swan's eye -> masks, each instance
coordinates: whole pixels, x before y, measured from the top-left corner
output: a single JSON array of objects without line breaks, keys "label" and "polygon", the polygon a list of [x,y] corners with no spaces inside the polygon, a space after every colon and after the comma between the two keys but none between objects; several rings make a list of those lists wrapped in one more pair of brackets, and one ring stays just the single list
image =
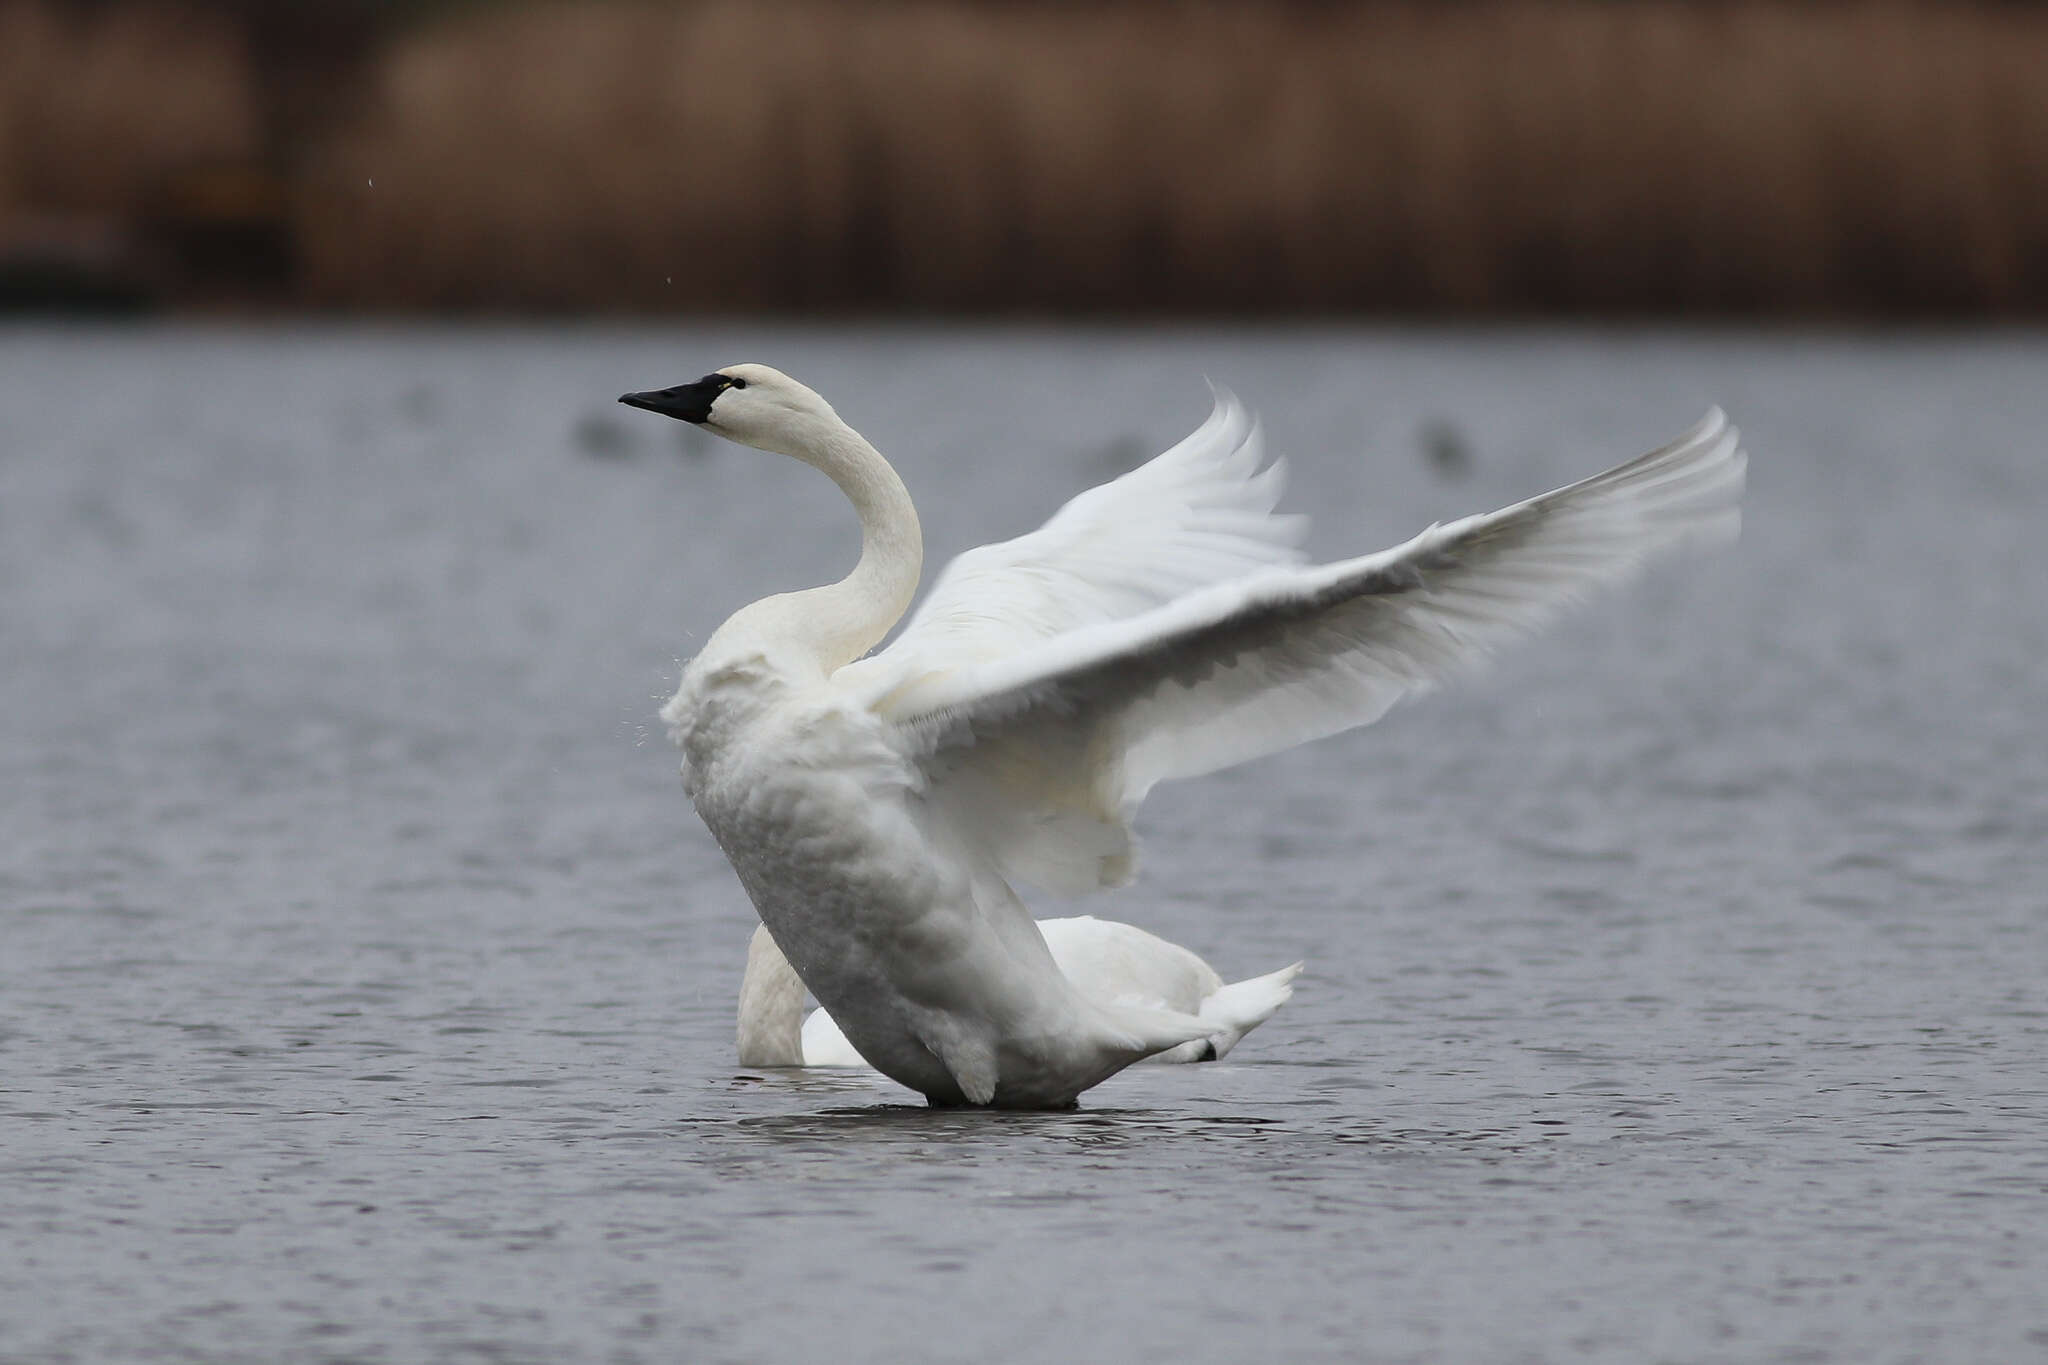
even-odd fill
[{"label": "swan's eye", "polygon": [[748,387],[748,382],[744,378],[736,377],[731,377],[728,382],[730,387],[736,389],[744,389]]}]

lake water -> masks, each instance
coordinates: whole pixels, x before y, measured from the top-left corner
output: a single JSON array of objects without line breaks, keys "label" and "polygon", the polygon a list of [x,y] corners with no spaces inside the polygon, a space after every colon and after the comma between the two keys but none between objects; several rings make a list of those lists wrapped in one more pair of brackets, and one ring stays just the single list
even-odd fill
[{"label": "lake water", "polygon": [[[0,342],[0,1357],[9,1362],[785,1361],[2018,1362],[2048,1353],[2048,339],[1302,330],[804,330],[708,324],[662,331],[14,327]],[[1140,883],[1085,905],[1188,943],[1233,978],[1308,960],[1295,1000],[1221,1065],[1128,1070],[1061,1115],[934,1112],[877,1077],[746,1073],[732,1060],[732,1008],[752,912],[685,802],[653,713],[695,642],[744,601],[838,575],[856,551],[851,516],[823,478],[611,403],[740,358],[774,362],[814,384],[898,463],[924,512],[933,558],[1020,530],[1202,419],[1208,373],[1262,409],[1322,556],[1362,551],[1584,475],[1660,442],[1720,401],[1754,453],[1744,541],[1600,600],[1472,685],[1401,709],[1375,727],[1152,797]]]}]

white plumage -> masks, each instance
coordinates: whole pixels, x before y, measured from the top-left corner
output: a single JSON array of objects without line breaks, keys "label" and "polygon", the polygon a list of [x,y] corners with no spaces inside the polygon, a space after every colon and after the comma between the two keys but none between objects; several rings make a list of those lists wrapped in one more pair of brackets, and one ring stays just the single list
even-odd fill
[{"label": "white plumage", "polygon": [[840,583],[757,601],[726,622],[691,663],[664,714],[683,749],[686,786],[782,951],[864,1058],[937,1102],[1057,1107],[1132,1061],[1206,1036],[1196,1014],[1090,1000],[1058,969],[1012,882],[1069,890],[1121,883],[1133,872],[1132,814],[1155,782],[1200,774],[1376,719],[1398,700],[1452,678],[1591,589],[1682,543],[1734,534],[1746,459],[1718,410],[1674,443],[1597,476],[1499,511],[1438,526],[1389,551],[1317,567],[1300,563],[1298,519],[1274,515],[1282,471],[1265,467],[1257,423],[1220,390],[1211,419],[1166,455],[1071,502],[1036,533],[960,555],[891,646],[863,659],[908,607],[922,563],[917,515],[895,471],[815,393],[769,367],[744,365],[625,402],[691,420],[738,441],[805,460],[835,478],[862,519],[862,559]]},{"label": "white plumage", "polygon": [[[1301,962],[1259,977],[1226,984],[1218,972],[1194,952],[1128,924],[1085,915],[1041,920],[1037,924],[1057,967],[1082,994],[1098,1002],[1184,1012],[1204,1019],[1213,1030],[1205,1037],[1143,1059],[1152,1062],[1187,1063],[1220,1060],[1290,998]],[[741,990],[737,1037],[740,1063],[753,1067],[864,1067],[868,1065],[823,1007],[803,1015],[803,985],[763,925],[751,941]]]}]

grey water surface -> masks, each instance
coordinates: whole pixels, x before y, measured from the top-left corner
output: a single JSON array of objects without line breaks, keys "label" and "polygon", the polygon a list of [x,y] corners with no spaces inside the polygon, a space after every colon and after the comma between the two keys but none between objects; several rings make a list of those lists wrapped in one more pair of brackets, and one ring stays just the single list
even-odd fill
[{"label": "grey water surface", "polygon": [[[670,330],[161,327],[0,329],[0,1360],[26,1362],[784,1361],[2013,1362],[2048,1354],[2048,339],[1543,331],[786,329],[708,324]],[[1322,556],[1361,551],[1576,478],[1656,444],[1722,402],[1754,451],[1745,539],[1601,599],[1473,684],[1402,708],[1375,727],[1152,796],[1139,884],[1076,908],[1131,920],[1190,945],[1234,977],[1308,960],[1295,1000],[1221,1065],[1129,1070],[1062,1115],[935,1112],[874,1076],[749,1073],[733,1062],[731,1013],[752,912],[683,798],[653,712],[696,642],[742,602],[843,572],[857,541],[839,494],[813,472],[611,403],[740,358],[776,363],[813,383],[899,464],[923,511],[933,559],[1033,527],[1067,496],[1171,442],[1206,414],[1205,373],[1259,406]]]}]

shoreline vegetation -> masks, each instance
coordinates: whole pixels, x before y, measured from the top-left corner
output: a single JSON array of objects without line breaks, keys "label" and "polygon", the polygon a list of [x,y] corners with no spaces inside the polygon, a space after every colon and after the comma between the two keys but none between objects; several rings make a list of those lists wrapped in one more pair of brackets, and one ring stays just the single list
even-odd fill
[{"label": "shoreline vegetation", "polygon": [[617,315],[689,312],[1156,315],[1624,316],[2040,319],[2048,308],[2048,8],[2019,4],[1779,0],[1466,0],[1462,3],[1027,3],[1023,0],[466,0],[314,3],[0,0],[0,301],[24,304]]}]

